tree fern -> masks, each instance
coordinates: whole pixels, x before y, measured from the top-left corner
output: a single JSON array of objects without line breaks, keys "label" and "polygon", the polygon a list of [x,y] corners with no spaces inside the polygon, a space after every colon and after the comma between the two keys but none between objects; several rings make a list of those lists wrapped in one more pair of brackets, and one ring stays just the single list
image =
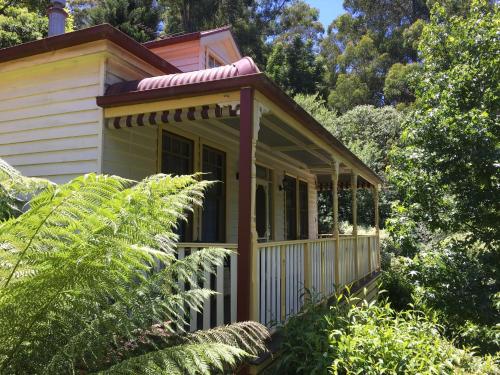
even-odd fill
[{"label": "tree fern", "polygon": [[42,179],[25,177],[15,169],[5,162],[4,160],[0,159],[0,220],[2,220],[20,214],[25,204],[32,195],[44,189],[51,184],[49,181]]},{"label": "tree fern", "polygon": [[[109,373],[207,373],[214,369],[222,370],[233,367],[241,360],[264,350],[263,342],[268,332],[256,323],[245,323],[194,333],[185,332],[189,307],[198,310],[213,292],[199,287],[199,281],[222,264],[229,251],[222,249],[206,249],[192,253],[181,260],[176,257],[176,237],[174,230],[179,220],[185,219],[185,212],[202,203],[203,193],[209,182],[199,180],[198,176],[182,176],[154,175],[140,182],[136,182],[118,177],[89,174],[62,185],[44,184],[44,189],[30,201],[28,210],[16,218],[11,218],[0,225],[0,373],[20,373],[39,374],[104,372]],[[190,288],[186,291],[179,289],[180,281]]]}]

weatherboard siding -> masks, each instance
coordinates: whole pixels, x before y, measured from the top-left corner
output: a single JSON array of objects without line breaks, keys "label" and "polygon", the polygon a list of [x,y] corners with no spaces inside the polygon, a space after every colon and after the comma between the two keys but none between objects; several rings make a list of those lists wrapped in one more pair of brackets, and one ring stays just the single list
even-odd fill
[{"label": "weatherboard siding", "polygon": [[[157,172],[157,135],[158,129],[152,127],[138,128],[109,129],[103,125],[102,142],[102,173],[113,175],[117,175],[136,180],[140,180]],[[107,59],[105,70],[105,88],[115,83],[143,78],[151,75],[147,66],[136,65],[132,66],[119,58]]]},{"label": "weatherboard siding", "polygon": [[193,71],[201,69],[200,64],[200,40],[194,40],[192,41],[184,42],[155,48],[151,48],[151,51],[163,58],[185,73],[186,72]]},{"label": "weatherboard siding", "polygon": [[96,56],[77,56],[59,51],[50,56],[42,55],[39,60],[31,59],[31,65],[21,60],[16,70],[16,63],[4,64],[0,65],[0,78],[2,83],[0,87],[0,157],[28,176],[43,177],[59,183],[67,181],[78,175],[91,172],[97,172],[99,168],[99,135],[102,122],[102,110],[96,105],[95,98],[101,91],[101,60]]}]

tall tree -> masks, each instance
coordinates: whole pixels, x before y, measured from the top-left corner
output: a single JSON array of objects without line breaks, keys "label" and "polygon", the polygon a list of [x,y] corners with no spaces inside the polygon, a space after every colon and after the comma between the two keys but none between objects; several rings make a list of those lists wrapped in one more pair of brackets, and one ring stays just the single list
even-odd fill
[{"label": "tall tree", "polygon": [[87,14],[87,25],[95,25],[105,23],[109,23],[140,42],[144,42],[154,39],[158,34],[161,11],[154,0],[101,0],[97,5],[89,10]]},{"label": "tall tree", "polygon": [[274,27],[274,36],[270,45],[271,50],[266,65],[266,73],[286,91],[291,95],[302,94],[313,94],[317,92],[323,93],[323,80],[324,70],[322,58],[317,53],[323,30],[322,25],[319,21],[319,10],[310,6],[302,0],[295,0],[290,3],[276,20]]},{"label": "tall tree", "polygon": [[319,20],[319,10],[309,5],[303,0],[294,0],[286,6],[276,19],[274,28],[275,40],[276,41],[292,42],[298,35],[304,42],[311,41],[315,49],[317,48],[320,41],[321,41],[324,30],[322,23]]},{"label": "tall tree", "polygon": [[47,8],[50,4],[50,0],[2,0],[0,3],[0,15],[5,15],[8,8],[11,7],[22,8],[26,8],[28,11],[37,13],[41,15],[45,14]]},{"label": "tall tree", "polygon": [[[20,1],[4,0],[0,0],[0,48],[4,48],[23,43],[43,38],[47,36],[48,28],[47,8],[49,4],[49,0],[24,0]],[[66,31],[73,31],[73,18],[70,13],[66,23]]]},{"label": "tall tree", "polygon": [[[415,40],[419,39],[422,21],[427,21],[429,11],[424,0],[399,0],[395,1],[381,0],[344,0],[344,6],[347,12],[334,20],[328,28],[327,35],[322,43],[322,54],[326,60],[329,68],[327,78],[332,91],[330,98],[330,105],[343,112],[359,104],[371,104],[379,106],[387,103],[384,92],[385,77],[393,64],[398,63],[404,64],[413,62],[418,59]],[[400,101],[410,101],[414,98],[410,95],[397,95],[393,94],[389,103],[396,104]],[[356,88],[357,95],[352,94],[351,88]],[[367,90],[361,93],[360,89]]]},{"label": "tall tree", "polygon": [[[47,35],[48,25],[47,17],[42,16],[36,12],[28,10],[26,7],[11,6],[5,6],[0,14],[0,48],[4,48],[30,41],[42,38]],[[6,3],[0,0],[0,8],[2,3],[6,5]]]},{"label": "tall tree", "polygon": [[291,95],[301,94],[312,94],[317,92],[321,88],[322,72],[322,66],[313,51],[313,45],[312,41],[305,42],[297,35],[288,43],[280,41],[274,44],[266,66],[266,73],[271,78],[283,89]]}]

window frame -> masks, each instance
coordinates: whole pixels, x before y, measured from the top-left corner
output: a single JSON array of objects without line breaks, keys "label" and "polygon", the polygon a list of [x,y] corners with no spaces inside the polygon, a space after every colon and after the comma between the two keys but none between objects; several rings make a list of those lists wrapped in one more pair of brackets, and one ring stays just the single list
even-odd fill
[{"label": "window frame", "polygon": [[[218,57],[216,53],[214,53],[211,49],[207,48],[205,64],[206,64],[206,68],[211,69],[211,68],[215,68],[226,65],[225,64],[224,61],[219,57]],[[214,62],[214,66],[210,66],[210,60],[211,58]]]}]

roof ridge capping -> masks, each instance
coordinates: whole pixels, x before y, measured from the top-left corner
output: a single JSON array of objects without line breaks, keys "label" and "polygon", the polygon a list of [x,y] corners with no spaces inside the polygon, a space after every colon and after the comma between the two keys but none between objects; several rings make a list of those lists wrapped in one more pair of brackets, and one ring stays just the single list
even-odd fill
[{"label": "roof ridge capping", "polygon": [[168,45],[197,40],[203,37],[209,36],[214,34],[227,31],[231,32],[233,26],[229,25],[226,25],[221,27],[207,30],[201,30],[190,32],[186,32],[178,33],[170,35],[166,35],[162,37],[148,41],[142,43],[142,45],[150,49]]},{"label": "roof ridge capping", "polygon": [[189,72],[170,74],[146,78],[139,80],[116,83],[110,86],[106,91],[106,95],[114,95],[142,91],[146,91],[178,86],[219,80],[260,73],[259,69],[251,57],[246,56],[234,63],[218,67]]}]

